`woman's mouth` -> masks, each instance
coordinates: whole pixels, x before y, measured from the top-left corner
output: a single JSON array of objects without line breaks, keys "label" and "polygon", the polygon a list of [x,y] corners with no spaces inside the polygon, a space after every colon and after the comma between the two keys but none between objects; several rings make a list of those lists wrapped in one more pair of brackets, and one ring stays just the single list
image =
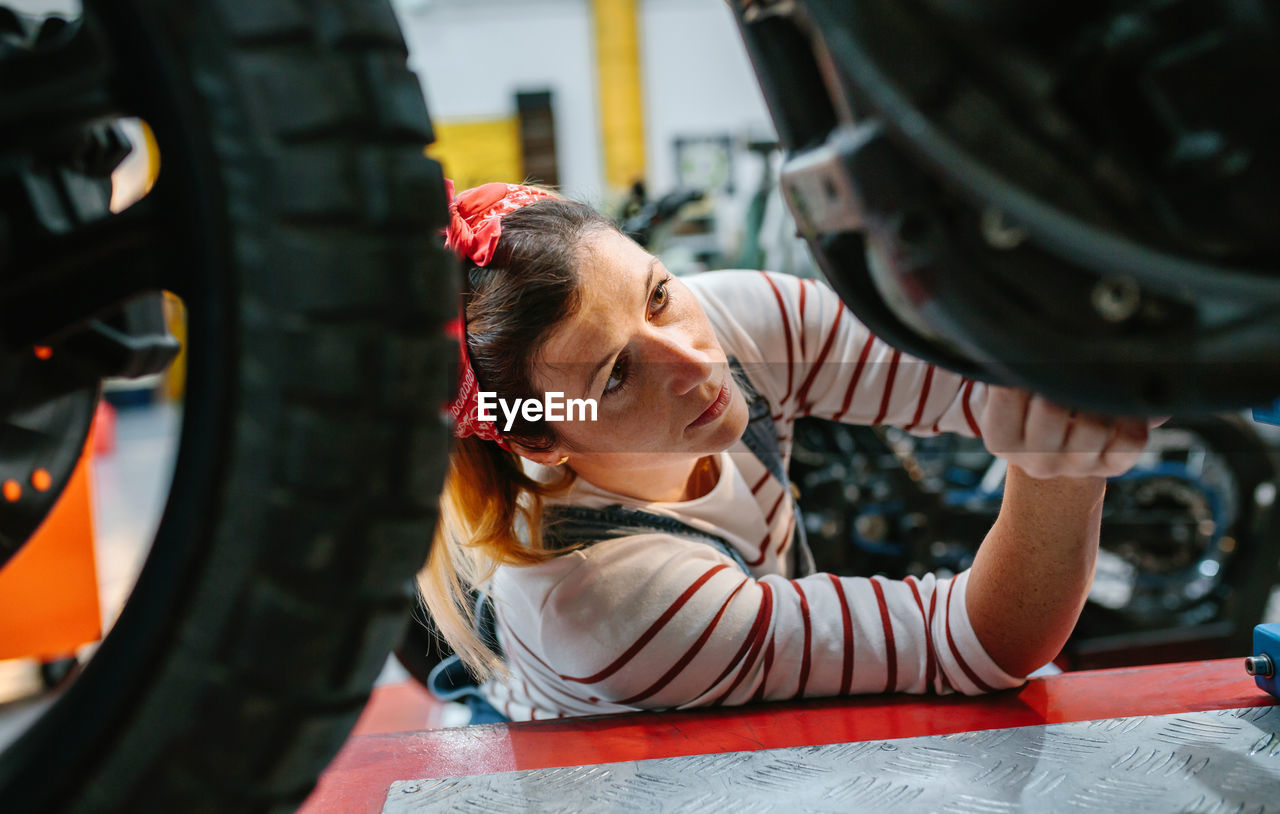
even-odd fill
[{"label": "woman's mouth", "polygon": [[731,399],[731,392],[728,377],[724,378],[719,392],[713,402],[692,422],[688,425],[689,429],[697,428],[713,421],[721,416],[727,408]]}]

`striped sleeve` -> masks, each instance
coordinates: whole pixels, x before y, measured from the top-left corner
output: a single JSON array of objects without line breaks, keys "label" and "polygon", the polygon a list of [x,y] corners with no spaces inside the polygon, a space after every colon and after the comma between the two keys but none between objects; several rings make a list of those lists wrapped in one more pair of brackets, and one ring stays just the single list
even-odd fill
[{"label": "striped sleeve", "polygon": [[1022,681],[1003,672],[987,655],[969,625],[964,600],[967,572],[953,579],[887,580],[814,575],[793,581],[775,575],[753,580],[708,545],[657,535],[638,535],[595,545],[580,572],[558,581],[540,615],[502,613],[504,646],[521,682],[535,692],[545,715],[740,704],[755,701],[857,693],[951,691],[972,694],[1016,686]]},{"label": "striped sleeve", "polygon": [[985,402],[986,386],[903,353],[872,334],[845,306],[825,282],[766,272],[721,272],[697,285],[712,320],[721,317],[721,334],[749,339],[758,356],[747,372],[753,381],[769,381],[771,401],[789,418],[812,415],[853,424],[887,424],[922,434],[955,432],[970,436],[980,435],[977,419]]}]

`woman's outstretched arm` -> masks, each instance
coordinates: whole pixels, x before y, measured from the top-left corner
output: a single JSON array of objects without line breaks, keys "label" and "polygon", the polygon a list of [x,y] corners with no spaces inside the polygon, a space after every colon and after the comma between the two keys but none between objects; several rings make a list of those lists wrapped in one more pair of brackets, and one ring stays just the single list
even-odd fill
[{"label": "woman's outstretched arm", "polygon": [[1121,474],[1134,465],[1146,442],[1149,423],[1144,419],[1115,419],[1073,413],[1022,391],[992,387],[982,419],[983,437],[990,451],[1010,461],[1000,516],[980,547],[971,570],[966,605],[973,628],[991,658],[1009,674],[1023,676],[1053,659],[1069,637],[1089,592],[1097,556],[1105,478]]}]

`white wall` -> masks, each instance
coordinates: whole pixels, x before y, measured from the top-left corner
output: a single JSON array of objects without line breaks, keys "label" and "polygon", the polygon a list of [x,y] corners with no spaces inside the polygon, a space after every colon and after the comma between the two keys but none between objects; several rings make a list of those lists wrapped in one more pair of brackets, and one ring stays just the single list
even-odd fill
[{"label": "white wall", "polygon": [[[396,0],[411,55],[410,63],[422,79],[430,112],[436,118],[494,117],[514,113],[514,91],[544,87],[553,89],[562,186],[569,195],[600,203],[605,193],[590,6],[589,0]],[[668,190],[676,182],[673,140],[677,136],[773,134],[772,128],[731,13],[724,0],[641,0],[640,41],[649,189],[655,194]],[[751,188],[760,169],[748,154],[735,161],[740,189]]]},{"label": "white wall", "polygon": [[[723,0],[642,0],[641,43],[649,181],[656,192],[675,185],[676,173],[673,139],[679,136],[729,135],[742,140],[756,134],[771,137],[775,133],[731,11]],[[736,187],[749,187],[757,182],[758,164],[748,156],[735,156]]]},{"label": "white wall", "polygon": [[[660,193],[675,186],[678,179],[674,141],[677,137],[730,136],[736,144],[732,157],[732,193],[716,193],[712,200],[716,241],[722,249],[733,253],[741,243],[747,209],[764,166],[757,156],[744,149],[747,138],[774,138],[775,132],[730,7],[722,0],[642,0],[641,39],[642,71],[645,101],[647,172],[651,192]],[[673,267],[685,267],[667,251],[663,258]]]},{"label": "white wall", "polygon": [[603,191],[602,167],[592,34],[587,0],[404,0],[398,3],[401,23],[410,51],[410,66],[420,75],[431,116],[443,119],[488,118],[515,114],[515,92],[551,88],[557,128],[557,154],[562,188],[572,196],[598,200]]}]

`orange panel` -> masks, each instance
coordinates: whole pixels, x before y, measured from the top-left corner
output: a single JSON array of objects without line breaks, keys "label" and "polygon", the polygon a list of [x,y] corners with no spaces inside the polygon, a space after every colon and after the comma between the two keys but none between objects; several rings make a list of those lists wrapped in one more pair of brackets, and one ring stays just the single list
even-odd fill
[{"label": "orange panel", "polygon": [[49,661],[72,655],[78,647],[102,637],[88,473],[92,440],[78,463],[66,488],[50,514],[29,541],[0,571],[0,659],[28,657]]}]

